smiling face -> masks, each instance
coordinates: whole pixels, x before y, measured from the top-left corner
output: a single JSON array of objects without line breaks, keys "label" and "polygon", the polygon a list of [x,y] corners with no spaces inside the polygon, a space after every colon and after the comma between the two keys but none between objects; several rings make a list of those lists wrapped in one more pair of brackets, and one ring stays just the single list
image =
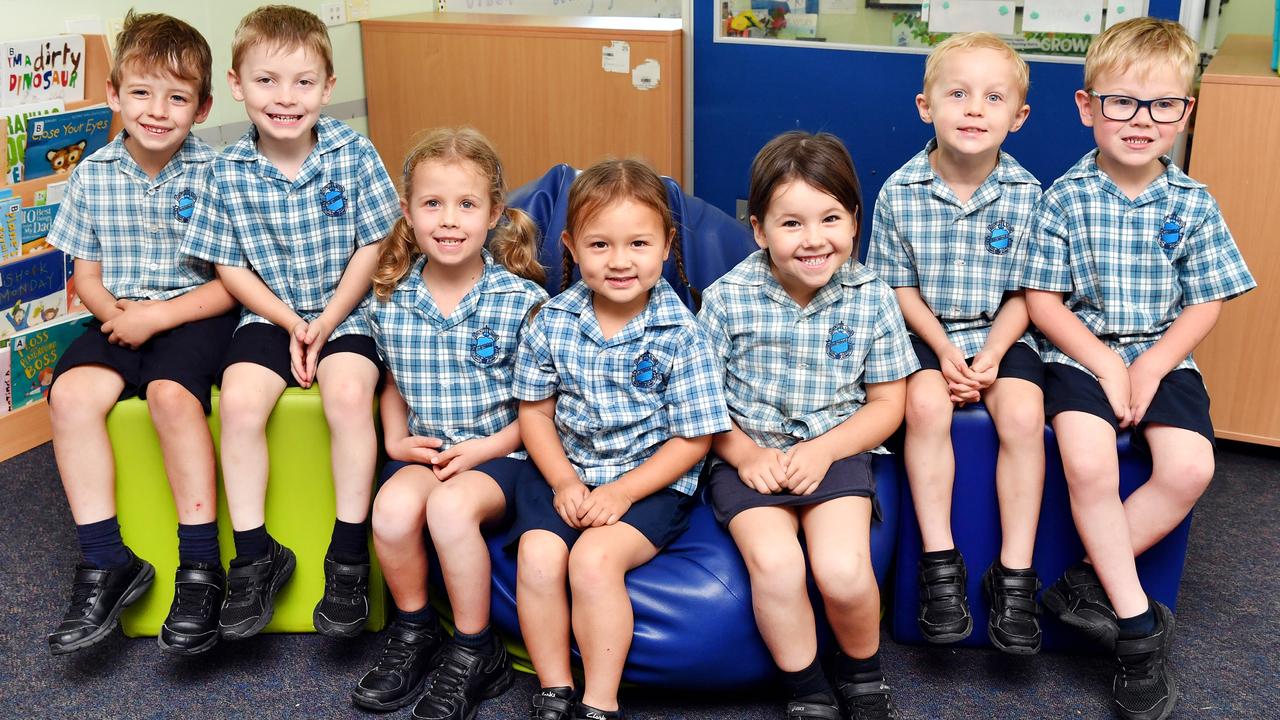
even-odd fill
[{"label": "smiling face", "polygon": [[[1160,158],[1169,153],[1179,133],[1185,129],[1194,103],[1192,98],[1182,119],[1175,123],[1157,123],[1152,120],[1149,108],[1141,108],[1131,119],[1124,121],[1110,120],[1103,115],[1100,100],[1082,89],[1075,94],[1082,124],[1091,128],[1099,150],[1097,164],[1123,188],[1143,188],[1165,170]],[[1176,98],[1187,97],[1186,79],[1172,65],[1155,65],[1141,72],[1131,67],[1127,72],[1107,71],[1096,76],[1092,89],[1098,95],[1125,95],[1141,100],[1171,97]]]},{"label": "smiling face", "polygon": [[269,157],[274,149],[295,149],[295,145],[308,145],[314,141],[313,131],[323,107],[329,102],[335,79],[327,74],[324,60],[304,47],[275,47],[259,42],[246,50],[239,67],[228,72],[228,79],[233,97],[244,103],[248,117],[259,130],[259,149]]},{"label": "smiling face", "polygon": [[608,203],[584,222],[573,237],[566,231],[561,239],[578,265],[582,278],[594,294],[593,301],[598,313],[605,311],[617,317],[635,317],[648,302],[650,291],[661,277],[664,263],[670,252],[672,236],[664,233],[663,217],[653,207],[629,199]]},{"label": "smiling face", "polygon": [[197,83],[179,78],[167,72],[140,69],[133,62],[121,69],[119,88],[109,82],[107,88],[107,101],[112,110],[118,112],[127,135],[124,141],[126,149],[144,171],[152,175],[158,174],[182,145],[194,125],[206,119],[212,104],[211,97],[200,104]]},{"label": "smiling face", "polygon": [[804,307],[851,256],[856,234],[856,217],[833,196],[798,178],[777,186],[772,195],[763,219],[752,216],[751,221],[757,244],[768,251],[774,276],[791,298]]},{"label": "smiling face", "polygon": [[413,172],[409,196],[402,206],[403,213],[413,232],[418,249],[428,256],[426,272],[442,270],[457,271],[476,270],[483,262],[481,251],[488,232],[496,223],[503,207],[493,205],[490,198],[490,183],[474,162],[467,160],[428,160],[418,164]]},{"label": "smiling face", "polygon": [[1024,102],[1023,93],[1018,84],[1013,63],[1005,53],[989,48],[953,49],[942,61],[940,70],[923,93],[916,96],[917,109],[923,122],[934,124],[939,150],[954,155],[994,158],[1009,133],[1017,131],[1026,119],[1031,109]]}]

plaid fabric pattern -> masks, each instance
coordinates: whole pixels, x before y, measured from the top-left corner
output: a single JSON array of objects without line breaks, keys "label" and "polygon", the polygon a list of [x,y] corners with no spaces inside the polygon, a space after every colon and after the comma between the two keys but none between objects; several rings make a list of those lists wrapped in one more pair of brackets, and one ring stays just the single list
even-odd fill
[{"label": "plaid fabric pattern", "polygon": [[[952,342],[969,358],[982,349],[1006,292],[1019,290],[1031,217],[1042,193],[1038,181],[1009,155],[1001,151],[997,167],[966,203],[961,203],[953,192],[932,170],[928,155],[936,146],[936,139],[931,139],[926,147],[886,180],[876,202],[866,265],[892,287],[917,287]],[[1020,339],[1034,350],[1038,346],[1029,331]]]},{"label": "plaid fabric pattern", "polygon": [[850,259],[805,307],[799,307],[772,275],[768,254],[761,249],[749,256],[707,290],[699,317],[716,357],[721,359],[725,390],[732,419],[756,444],[786,450],[796,443],[821,436],[853,415],[866,401],[865,384],[895,381],[919,369],[894,293],[867,268]]},{"label": "plaid fabric pattern", "polygon": [[[555,420],[566,453],[584,483],[592,487],[608,483],[643,463],[673,436],[692,438],[730,430],[730,421],[714,359],[697,322],[666,281],[659,279],[644,311],[611,338],[604,339],[593,311],[591,290],[581,281],[549,301],[535,317],[522,338],[516,365],[513,393],[518,399],[535,401],[558,395]],[[701,461],[668,486],[690,496],[696,490]]]},{"label": "plaid fabric pattern", "polygon": [[[530,309],[548,297],[540,285],[513,275],[484,251],[485,270],[481,279],[463,298],[448,317],[442,316],[421,276],[427,257],[421,256],[387,301],[371,300],[367,310],[374,341],[409,409],[409,431],[414,435],[440,438],[444,449],[467,440],[492,436],[516,420],[518,406],[511,394],[512,377],[520,333]],[[527,455],[520,450],[509,457],[523,458]]]},{"label": "plaid fabric pattern", "polygon": [[139,166],[124,146],[124,132],[78,165],[71,174],[66,193],[48,233],[47,242],[73,257],[101,263],[103,285],[116,299],[153,300],[161,301],[175,298],[214,279],[212,264],[180,254],[179,247],[195,219],[208,214],[211,206],[211,185],[209,172],[216,155],[206,143],[191,134],[153,181]]},{"label": "plaid fabric pattern", "polygon": [[[194,218],[182,252],[222,265],[250,267],[277,296],[308,322],[316,318],[330,302],[351,256],[359,248],[379,241],[387,234],[400,212],[397,192],[371,143],[341,122],[323,115],[317,124],[318,142],[291,182],[256,148],[257,129],[253,127],[216,160],[213,171],[216,197],[211,210]],[[358,307],[331,333],[331,339],[352,333],[369,334],[365,312]],[[254,322],[270,322],[245,308],[239,326]]]},{"label": "plaid fabric pattern", "polygon": [[[1092,333],[1120,355],[1127,365],[1156,343],[1187,305],[1230,299],[1256,286],[1214,200],[1204,185],[1191,179],[1165,158],[1166,170],[1137,198],[1131,201],[1097,165],[1094,150],[1066,172],[1045,194],[1033,224],[1023,285],[1028,288],[1066,293],[1066,304]],[[1042,356],[1045,362],[1060,362],[1091,372],[1047,341]],[[1197,367],[1190,355],[1174,369]]]}]

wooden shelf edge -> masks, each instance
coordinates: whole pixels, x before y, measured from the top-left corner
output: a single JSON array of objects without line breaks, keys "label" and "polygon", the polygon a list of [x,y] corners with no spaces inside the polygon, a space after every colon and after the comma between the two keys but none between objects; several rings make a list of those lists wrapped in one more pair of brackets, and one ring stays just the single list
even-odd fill
[{"label": "wooden shelf edge", "polygon": [[1259,435],[1241,432],[1237,432],[1215,429],[1214,433],[1217,439],[1236,441],[1253,444],[1264,445],[1276,447],[1280,447],[1280,438]]},{"label": "wooden shelf edge", "polygon": [[51,440],[51,428],[48,404],[42,400],[36,403],[22,408],[0,417],[0,461],[5,461]]}]

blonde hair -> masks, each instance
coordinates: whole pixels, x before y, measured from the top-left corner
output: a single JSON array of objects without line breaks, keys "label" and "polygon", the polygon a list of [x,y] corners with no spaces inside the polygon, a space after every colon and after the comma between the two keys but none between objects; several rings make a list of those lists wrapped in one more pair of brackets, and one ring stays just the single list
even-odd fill
[{"label": "blonde hair", "polygon": [[[675,264],[679,278],[689,290],[696,306],[700,305],[701,293],[689,281],[686,273],[681,233],[676,231],[669,204],[666,186],[656,171],[639,159],[603,160],[577,175],[570,188],[564,233],[571,239],[593,218],[609,205],[630,200],[653,209],[661,217],[664,237],[671,237],[675,254]],[[569,286],[574,263],[572,255],[566,250],[562,257],[562,271],[561,292]]]},{"label": "blonde hair", "polygon": [[327,77],[334,77],[332,45],[325,25],[315,14],[297,7],[282,5],[265,5],[251,12],[241,20],[235,32],[232,45],[232,69],[238,72],[245,54],[251,46],[264,44],[275,50],[283,49],[290,50],[301,48],[323,60]]},{"label": "blonde hair", "polygon": [[110,75],[111,85],[119,91],[122,81],[122,73],[128,69],[165,71],[180,79],[194,84],[198,95],[198,104],[204,104],[211,96],[211,51],[205,38],[192,26],[171,16],[158,13],[137,13],[131,8],[124,18],[123,27],[116,39],[116,48]]},{"label": "blonde hair", "polygon": [[[402,197],[407,204],[412,196],[412,179],[417,166],[430,161],[448,162],[467,161],[473,163],[489,184],[489,199],[492,207],[505,206],[505,191],[501,163],[491,143],[474,128],[438,128],[425,132],[406,157],[402,171]],[[545,283],[546,271],[538,261],[538,229],[532,219],[521,210],[504,207],[506,222],[499,224],[489,244],[495,260],[515,274],[540,284]],[[373,278],[373,287],[376,298],[386,301],[408,273],[420,252],[408,221],[402,216],[397,221],[382,244]]]},{"label": "blonde hair", "polygon": [[1190,92],[1200,57],[1198,46],[1179,23],[1170,20],[1142,17],[1118,23],[1097,36],[1087,51],[1085,62],[1084,90],[1092,90],[1098,77],[1105,73],[1126,74],[1131,72],[1146,73],[1154,69],[1173,65],[1183,78],[1186,91]]},{"label": "blonde hair", "polygon": [[927,96],[941,72],[943,61],[950,55],[956,52],[965,50],[988,49],[1004,54],[1012,66],[1015,84],[1024,102],[1029,88],[1029,67],[1025,60],[1005,42],[997,36],[988,32],[970,32],[951,35],[934,47],[926,59],[923,83],[924,92]]}]

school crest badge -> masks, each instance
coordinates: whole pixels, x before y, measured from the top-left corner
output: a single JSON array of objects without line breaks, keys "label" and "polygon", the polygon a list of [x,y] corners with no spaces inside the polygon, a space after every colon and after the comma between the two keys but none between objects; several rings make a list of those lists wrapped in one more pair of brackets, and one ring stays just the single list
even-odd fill
[{"label": "school crest badge", "polygon": [[631,377],[632,384],[636,387],[642,389],[649,389],[656,385],[659,378],[657,362],[649,351],[645,351],[635,359]]},{"label": "school crest badge", "polygon": [[852,349],[851,334],[848,328],[843,322],[839,322],[830,329],[828,338],[825,343],[828,356],[837,360],[843,359],[851,354]]},{"label": "school crest badge", "polygon": [[1006,254],[1012,246],[1013,227],[1007,220],[1001,220],[988,225],[987,251],[993,254],[1000,255]]},{"label": "school crest badge", "polygon": [[487,325],[473,334],[470,349],[472,360],[482,365],[490,365],[496,362],[498,358],[497,349],[497,335]]},{"label": "school crest badge", "polygon": [[347,213],[347,199],[345,195],[345,189],[341,184],[331,181],[323,186],[321,194],[321,208],[325,215],[332,217],[337,217]]},{"label": "school crest badge", "polygon": [[1158,239],[1161,247],[1167,250],[1175,247],[1180,243],[1184,236],[1184,231],[1185,225],[1182,219],[1175,213],[1171,213],[1166,215],[1161,226]]},{"label": "school crest badge", "polygon": [[180,222],[185,223],[189,223],[194,213],[196,198],[195,194],[189,189],[184,189],[175,194],[175,201],[172,211],[175,219]]}]

